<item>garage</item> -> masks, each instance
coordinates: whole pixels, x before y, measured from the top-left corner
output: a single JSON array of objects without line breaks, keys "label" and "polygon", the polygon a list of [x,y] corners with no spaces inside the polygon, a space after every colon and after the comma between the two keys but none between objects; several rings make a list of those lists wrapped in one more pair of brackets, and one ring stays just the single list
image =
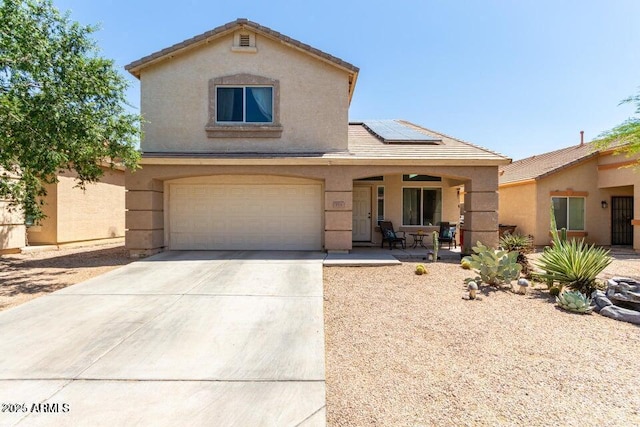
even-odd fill
[{"label": "garage", "polygon": [[270,183],[263,180],[255,180],[263,183],[173,183],[168,185],[169,215],[168,221],[169,247],[173,250],[322,250],[322,192],[321,185],[315,182],[309,183]]}]

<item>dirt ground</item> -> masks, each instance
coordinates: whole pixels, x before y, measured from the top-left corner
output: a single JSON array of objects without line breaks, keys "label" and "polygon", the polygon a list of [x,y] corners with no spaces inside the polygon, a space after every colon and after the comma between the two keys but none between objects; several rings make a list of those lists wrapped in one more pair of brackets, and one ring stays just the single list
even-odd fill
[{"label": "dirt ground", "polygon": [[132,262],[122,244],[114,244],[54,250],[19,254],[0,255],[0,310],[7,309],[43,295],[86,280]]}]

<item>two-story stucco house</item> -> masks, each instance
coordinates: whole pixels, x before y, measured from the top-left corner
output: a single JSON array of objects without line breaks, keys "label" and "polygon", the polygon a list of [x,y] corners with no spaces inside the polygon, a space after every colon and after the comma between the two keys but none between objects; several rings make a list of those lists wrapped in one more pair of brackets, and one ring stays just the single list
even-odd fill
[{"label": "two-story stucco house", "polygon": [[239,19],[131,63],[125,68],[141,81],[141,108],[144,119],[141,169],[126,175],[126,245],[133,256],[145,256],[162,250],[221,249],[261,249],[349,251],[354,242],[381,242],[377,226],[379,219],[391,220],[396,228],[409,231],[437,229],[439,221],[459,222],[459,188],[465,187],[465,248],[479,240],[491,245],[497,243],[498,215],[498,167],[511,161],[491,151],[400,120],[383,120],[348,123],[348,112],[359,72],[355,66],[251,21]]}]

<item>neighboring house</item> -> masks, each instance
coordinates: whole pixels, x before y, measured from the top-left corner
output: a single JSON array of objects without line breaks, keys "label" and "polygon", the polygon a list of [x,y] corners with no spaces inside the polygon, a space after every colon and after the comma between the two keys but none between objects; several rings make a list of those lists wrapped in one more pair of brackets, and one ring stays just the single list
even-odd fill
[{"label": "neighboring house", "polygon": [[40,225],[32,226],[25,230],[25,220],[20,212],[9,212],[8,202],[0,202],[2,213],[0,224],[0,253],[17,252],[26,245],[39,245],[46,244],[55,245],[79,242],[96,241],[107,241],[124,237],[125,205],[124,171],[105,168],[105,173],[98,183],[86,184],[86,191],[76,187],[75,174],[68,172],[58,174],[58,183],[46,185],[47,195],[44,199],[45,204],[42,208],[46,216]]},{"label": "neighboring house", "polygon": [[613,150],[596,150],[593,144],[582,144],[516,161],[500,168],[499,189],[500,205],[499,214],[500,224],[517,225],[516,233],[533,235],[535,245],[548,245],[550,240],[550,208],[553,203],[558,228],[566,228],[569,236],[584,238],[587,242],[605,246],[614,245],[632,246],[636,251],[640,251],[640,185],[640,174],[630,166],[639,160],[613,154]]},{"label": "neighboring house", "polygon": [[502,155],[397,119],[348,123],[348,111],[359,71],[355,66],[256,23],[240,19],[133,62],[125,68],[141,81],[141,109],[144,119],[141,169],[126,175],[126,245],[133,256],[144,256],[164,250],[225,249],[260,249],[349,251],[354,242],[380,243],[377,221],[382,218],[393,221],[395,227],[410,232],[436,230],[438,221],[459,222],[458,188],[465,186],[465,244],[479,240],[491,245],[497,243],[498,167],[511,161]]}]

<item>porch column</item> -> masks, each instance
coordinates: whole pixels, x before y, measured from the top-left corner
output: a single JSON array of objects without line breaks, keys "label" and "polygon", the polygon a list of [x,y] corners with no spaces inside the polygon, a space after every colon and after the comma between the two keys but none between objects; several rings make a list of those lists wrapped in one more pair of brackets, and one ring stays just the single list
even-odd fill
[{"label": "porch column", "polygon": [[325,249],[329,252],[346,252],[352,249],[352,192],[353,184],[351,179],[340,179],[342,176],[333,176],[326,179],[325,184],[324,221],[325,226],[324,237],[324,243]]},{"label": "porch column", "polygon": [[484,168],[471,180],[465,182],[465,215],[463,228],[464,232],[464,243],[462,249],[463,254],[470,254],[474,245],[479,241],[485,245],[491,247],[497,247],[498,241],[498,177],[497,168]]},{"label": "porch column", "polygon": [[125,219],[125,246],[131,257],[139,258],[149,256],[162,251],[164,247],[164,238],[163,185],[161,181],[152,179],[144,180],[142,174],[137,175],[126,171],[125,181],[127,190],[125,201],[126,214]]}]

